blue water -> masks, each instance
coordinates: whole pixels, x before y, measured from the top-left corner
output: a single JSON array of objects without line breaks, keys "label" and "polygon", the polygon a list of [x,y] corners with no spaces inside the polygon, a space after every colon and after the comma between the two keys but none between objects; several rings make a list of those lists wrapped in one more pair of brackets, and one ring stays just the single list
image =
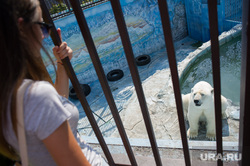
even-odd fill
[{"label": "blue water", "polygon": [[[240,98],[240,89],[241,67],[241,37],[237,37],[237,38],[231,41],[220,47],[220,59],[221,81],[221,94],[234,103],[232,104],[239,106]],[[185,78],[180,78],[185,80],[182,83],[182,93],[187,94],[185,93],[190,93],[191,88],[199,81],[203,80],[209,82],[212,86],[213,84],[213,77],[211,59],[211,53],[208,53],[200,58],[200,60],[196,61],[196,63],[191,66],[189,72],[185,74],[184,75]]]}]

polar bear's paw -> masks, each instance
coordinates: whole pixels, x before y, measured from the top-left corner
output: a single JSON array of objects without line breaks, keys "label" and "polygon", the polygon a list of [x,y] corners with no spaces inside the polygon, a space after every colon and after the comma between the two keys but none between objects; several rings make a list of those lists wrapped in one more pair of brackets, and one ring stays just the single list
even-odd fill
[{"label": "polar bear's paw", "polygon": [[209,140],[214,141],[216,140],[216,134],[214,133],[207,133],[206,136]]},{"label": "polar bear's paw", "polygon": [[188,137],[192,139],[192,138],[196,138],[198,135],[198,131],[193,131],[195,130],[190,131],[190,129],[188,129],[187,134]]}]

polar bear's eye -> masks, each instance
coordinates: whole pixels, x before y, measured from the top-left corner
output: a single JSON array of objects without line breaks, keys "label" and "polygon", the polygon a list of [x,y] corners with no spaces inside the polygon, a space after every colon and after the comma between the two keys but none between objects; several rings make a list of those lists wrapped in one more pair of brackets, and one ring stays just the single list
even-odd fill
[{"label": "polar bear's eye", "polygon": [[203,92],[202,94],[201,92],[201,96],[204,96]]}]

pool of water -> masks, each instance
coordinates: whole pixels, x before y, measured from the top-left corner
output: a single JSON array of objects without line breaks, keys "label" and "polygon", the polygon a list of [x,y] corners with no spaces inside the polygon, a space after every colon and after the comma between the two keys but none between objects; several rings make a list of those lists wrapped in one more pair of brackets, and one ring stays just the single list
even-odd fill
[{"label": "pool of water", "polygon": [[[238,37],[225,44],[220,47],[220,53],[221,87],[221,94],[227,98],[227,99],[231,100],[233,104],[239,106],[240,97],[240,93],[241,59],[241,36]],[[181,78],[181,89],[183,94],[190,93],[191,88],[198,82],[203,80],[209,82],[213,86],[213,78],[211,58],[211,54],[210,52],[203,55],[196,59],[186,71]]]}]

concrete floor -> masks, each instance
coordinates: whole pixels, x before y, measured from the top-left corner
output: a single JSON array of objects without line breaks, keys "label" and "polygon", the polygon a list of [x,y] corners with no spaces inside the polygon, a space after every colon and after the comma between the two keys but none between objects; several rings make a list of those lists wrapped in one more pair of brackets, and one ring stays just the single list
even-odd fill
[{"label": "concrete floor", "polygon": [[[177,114],[170,71],[165,48],[157,52],[150,54],[151,61],[148,65],[142,66],[138,66],[138,70],[141,78],[143,89],[154,130],[157,139],[176,140],[181,140]],[[114,82],[109,82],[111,90],[127,134],[129,138],[148,138],[141,111],[133,85],[129,69],[124,71],[124,78]],[[108,105],[100,87],[96,87],[92,89],[91,94],[87,97],[89,101],[92,101],[90,105],[101,131],[105,137],[120,137],[116,128],[116,126]],[[200,47],[198,50],[195,46],[198,42],[188,37],[187,37],[182,40],[175,43],[176,54],[176,58],[178,62],[178,67],[179,73],[183,71],[188,62],[194,57],[194,52],[200,52],[207,49],[207,47]],[[225,121],[223,131],[224,141],[238,141],[238,133],[239,125],[238,121],[230,118]],[[86,116],[80,117],[80,118],[78,127],[81,135],[88,136],[95,136]],[[201,129],[198,139],[202,140],[206,140],[204,132]],[[231,111],[235,110],[237,108],[230,107]],[[99,94],[98,98],[93,94]],[[208,45],[206,43],[202,45]]]},{"label": "concrete floor", "polygon": [[[149,102],[151,97],[164,87],[169,80],[169,73],[164,72],[169,69],[169,67],[166,50],[165,48],[151,54],[150,55],[151,59],[150,63],[144,66],[138,66],[139,75],[144,88],[146,86],[143,84],[149,84],[155,88],[150,88],[151,96],[145,96]],[[93,112],[99,126],[104,136],[108,137],[112,135],[116,130],[116,126],[111,113],[108,105],[99,83],[94,83],[91,87],[91,92],[87,99]],[[122,71],[125,73],[123,78],[117,81],[113,82],[109,82],[109,85],[116,103],[117,108],[121,115],[122,115],[127,105],[130,101],[132,97],[135,93],[133,84],[129,69],[128,68]],[[190,38],[187,37],[182,40],[175,43],[176,54],[176,58],[179,63],[186,58],[190,52],[194,52],[193,51],[198,48],[191,45],[198,42]],[[95,136],[86,116],[84,112],[80,112],[80,119],[78,127],[80,134],[90,136]],[[76,107],[81,107],[79,102],[73,102],[78,106]],[[159,75],[162,70],[163,73]],[[147,91],[145,88],[142,90]]]},{"label": "concrete floor", "polygon": [[[165,50],[163,49],[158,52],[153,54],[151,63],[145,66],[138,68],[140,73],[144,92],[154,130],[159,150],[163,165],[180,166],[185,165],[180,134],[176,112],[175,100],[173,94],[173,88]],[[154,166],[155,163],[140,109],[134,89],[132,85],[130,75],[124,77],[116,83],[111,83],[110,86],[113,90],[113,94],[116,98],[115,99],[124,126],[137,161],[138,165],[143,166]],[[108,107],[102,103],[105,96],[98,98],[93,102],[93,106],[99,109],[99,113],[94,113],[105,138],[105,140],[114,159],[117,164],[130,165],[129,161],[119,135],[116,129],[115,124]],[[216,143],[215,141],[205,141],[202,139],[198,140],[188,140],[190,150],[191,164],[195,166],[201,166],[199,165],[210,166],[217,165],[216,161],[205,161],[201,160],[201,154],[208,153],[215,153]],[[200,52],[207,48],[205,46],[198,49],[191,45],[197,42],[189,38],[185,38],[175,44],[176,54],[178,61],[178,68],[179,72],[183,70],[187,64],[194,55],[193,51]],[[238,147],[238,139],[239,121],[230,117],[227,119],[229,136],[223,137],[223,152],[236,154]],[[102,150],[96,139],[90,125],[85,125],[80,132],[84,140],[89,143],[99,152],[103,155]],[[233,160],[222,163],[226,166],[234,166],[238,165],[238,162]],[[80,119],[79,124],[87,124],[87,120],[86,117]],[[228,111],[232,111],[238,108],[234,107],[232,105]],[[97,107],[98,105],[104,106],[102,107]]]}]

